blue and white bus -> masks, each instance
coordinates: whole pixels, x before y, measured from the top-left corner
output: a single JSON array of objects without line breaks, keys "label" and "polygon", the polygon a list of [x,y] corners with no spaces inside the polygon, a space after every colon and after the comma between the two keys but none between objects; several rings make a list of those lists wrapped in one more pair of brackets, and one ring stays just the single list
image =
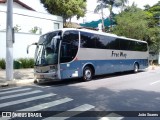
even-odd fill
[{"label": "blue and white bus", "polygon": [[147,68],[149,64],[148,61],[149,54],[148,53],[148,47],[147,42],[118,36],[113,34],[84,29],[64,28],[63,29],[47,33],[41,36],[38,43],[31,44],[36,45],[35,58],[35,64],[34,71],[35,79],[39,82],[51,81],[68,79],[73,78],[82,78],[83,81],[87,81],[92,79],[94,75],[99,75],[111,73],[127,71],[131,71],[138,72],[139,69],[143,69]]}]

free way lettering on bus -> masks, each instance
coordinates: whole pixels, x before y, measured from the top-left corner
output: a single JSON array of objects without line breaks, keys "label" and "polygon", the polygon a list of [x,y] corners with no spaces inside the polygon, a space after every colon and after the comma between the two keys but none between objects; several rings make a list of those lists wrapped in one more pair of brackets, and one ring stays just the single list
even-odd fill
[{"label": "free way lettering on bus", "polygon": [[122,52],[117,53],[113,51],[112,52],[112,57],[122,57],[126,58],[127,56],[128,55]]}]

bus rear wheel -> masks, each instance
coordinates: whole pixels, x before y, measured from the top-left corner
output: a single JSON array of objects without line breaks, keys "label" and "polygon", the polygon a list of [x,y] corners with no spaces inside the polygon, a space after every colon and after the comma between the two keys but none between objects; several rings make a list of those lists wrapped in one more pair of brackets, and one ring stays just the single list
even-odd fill
[{"label": "bus rear wheel", "polygon": [[137,63],[135,63],[134,66],[134,71],[133,69],[134,73],[137,73],[139,71],[139,67]]},{"label": "bus rear wheel", "polygon": [[87,81],[91,80],[93,76],[93,72],[91,68],[87,66],[86,66],[83,71],[83,81]]}]

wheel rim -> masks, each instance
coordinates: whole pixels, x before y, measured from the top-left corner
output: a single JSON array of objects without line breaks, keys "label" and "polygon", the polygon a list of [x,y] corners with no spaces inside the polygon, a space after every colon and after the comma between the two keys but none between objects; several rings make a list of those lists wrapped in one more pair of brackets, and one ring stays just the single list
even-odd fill
[{"label": "wheel rim", "polygon": [[88,69],[86,71],[85,69],[84,76],[85,74],[85,79],[88,80],[90,80],[92,75],[91,71]]}]

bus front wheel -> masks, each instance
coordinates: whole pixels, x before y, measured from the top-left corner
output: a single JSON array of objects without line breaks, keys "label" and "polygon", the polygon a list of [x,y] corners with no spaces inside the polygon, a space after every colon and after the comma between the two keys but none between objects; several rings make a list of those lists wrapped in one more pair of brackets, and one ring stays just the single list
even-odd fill
[{"label": "bus front wheel", "polygon": [[139,67],[137,63],[135,63],[134,66],[134,73],[137,73],[139,71]]},{"label": "bus front wheel", "polygon": [[92,79],[93,75],[92,69],[90,67],[86,66],[83,71],[83,81],[88,81]]}]

